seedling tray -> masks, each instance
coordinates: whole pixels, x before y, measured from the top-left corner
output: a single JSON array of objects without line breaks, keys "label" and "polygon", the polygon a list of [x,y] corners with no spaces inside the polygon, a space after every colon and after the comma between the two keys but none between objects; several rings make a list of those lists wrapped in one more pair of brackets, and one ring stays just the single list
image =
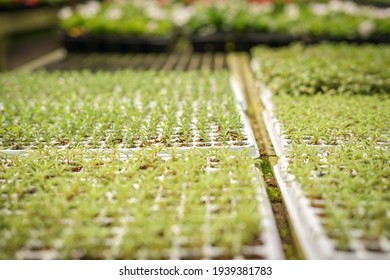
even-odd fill
[{"label": "seedling tray", "polygon": [[[291,139],[288,138],[288,136],[282,133],[282,128],[283,124],[278,120],[274,113],[274,109],[275,107],[272,101],[272,93],[270,89],[263,84],[259,84],[258,86],[260,90],[260,97],[263,104],[265,108],[262,114],[265,124],[268,133],[275,150],[277,156],[279,157],[286,154],[291,147]],[[303,137],[303,142],[310,146],[314,146],[323,151],[328,149],[336,145],[341,145],[346,144],[350,141],[346,140],[338,140],[338,143],[334,145],[323,143],[314,145],[310,143],[311,138],[310,134]],[[385,139],[388,137],[384,137],[384,140],[380,140],[376,142],[376,146],[379,150],[379,148],[386,148],[386,149],[390,146],[390,142]]]},{"label": "seedling tray", "polygon": [[190,36],[190,40],[192,44],[193,48],[195,52],[209,52],[244,51],[249,52],[252,47],[259,45],[267,45],[273,47],[287,46],[294,41],[299,39],[287,34],[254,33],[214,33],[216,34],[202,35],[194,34]]},{"label": "seedling tray", "polygon": [[203,35],[193,34],[189,37],[195,52],[216,52],[239,51],[244,51],[249,52],[254,46],[263,45],[271,47],[280,47],[287,46],[294,42],[300,42],[307,45],[318,44],[325,42],[343,42],[359,44],[371,43],[378,44],[382,43],[386,44],[390,43],[390,36],[383,35],[381,36],[373,36],[365,38],[352,38],[328,36],[311,36],[307,35],[303,36],[295,36],[287,34],[259,33],[213,33],[215,34]]},{"label": "seedling tray", "polygon": [[[49,179],[75,181],[59,186],[54,186],[55,190],[40,189],[38,181],[33,185],[24,184],[23,193],[15,206],[17,211],[9,210],[7,205],[0,211],[0,215],[8,215],[5,224],[21,219],[18,215],[47,216],[46,223],[59,214],[60,223],[49,224],[46,228],[39,224],[26,222],[25,226],[19,228],[19,223],[10,226],[15,228],[16,235],[4,237],[16,241],[16,247],[10,246],[8,242],[0,242],[1,254],[2,258],[13,255],[16,259],[77,259],[81,258],[92,259],[98,258],[109,259],[223,259],[227,258],[244,259],[284,259],[281,246],[271,208],[260,172],[246,156],[239,152],[202,151],[196,150],[180,153],[173,152],[167,157],[160,158],[155,152],[142,151],[135,153],[135,158],[113,153],[105,155],[93,152],[47,150],[42,153],[30,154],[10,160],[1,158],[8,171],[5,176],[12,176],[14,180],[1,179],[0,184],[11,185],[25,176],[11,170],[24,162],[32,162],[29,176],[52,174]],[[42,208],[51,207],[46,202],[58,203],[58,211],[52,216],[45,210],[30,213],[32,208],[22,202],[26,199],[35,205],[42,203]],[[90,201],[91,196],[97,197],[91,205],[82,207],[83,202]],[[17,195],[13,192],[5,191],[3,197]],[[184,174],[178,166],[189,165]],[[79,184],[83,184],[83,194],[77,191]],[[106,181],[106,176],[114,176],[115,180]],[[73,215],[75,206],[79,215]],[[0,228],[0,235],[4,234],[4,228]],[[147,222],[142,215],[146,218],[156,222]],[[25,236],[30,231],[34,236]],[[60,172],[56,167],[64,166]],[[72,237],[79,237],[72,242]],[[67,196],[70,201],[65,203]],[[167,219],[165,224],[161,219]],[[150,227],[150,233],[145,228]]]},{"label": "seedling tray", "polygon": [[246,33],[240,33],[236,34],[236,41],[240,44],[241,42],[245,43],[248,48],[248,52],[252,47],[259,45],[265,45],[271,47],[280,47],[289,45],[293,42],[301,40],[300,38],[289,34],[273,33],[265,33],[251,32]]},{"label": "seedling tray", "polygon": [[366,44],[370,43],[375,44],[389,44],[390,42],[390,36],[384,35],[378,36],[380,35],[373,35],[375,36],[370,36],[365,38],[361,37],[350,38],[346,37],[324,36],[311,36],[304,38],[303,42],[306,44],[319,44],[323,42],[347,43],[360,44]]},{"label": "seedling tray", "polygon": [[217,34],[212,34],[201,36],[202,35],[192,34],[189,38],[191,42],[194,52],[223,52],[236,50],[235,39],[233,34],[225,33],[215,33]]},{"label": "seedling tray", "polygon": [[159,53],[168,51],[172,46],[178,36],[174,35],[168,37],[136,36],[114,35],[84,35],[76,37],[72,37],[68,35],[64,35],[62,41],[68,52],[91,52],[114,53]]},{"label": "seedling tray", "polygon": [[[356,239],[351,241],[352,247],[346,251],[342,251],[337,248],[335,241],[328,237],[321,224],[322,209],[313,206],[313,204],[304,194],[301,186],[294,176],[288,172],[288,158],[285,156],[281,156],[278,161],[278,164],[274,166],[274,171],[287,209],[298,239],[305,255],[309,259],[390,259],[390,240],[384,238],[381,242],[380,252],[375,252],[368,250],[361,240]],[[316,201],[316,204],[320,204],[322,201]]]},{"label": "seedling tray", "polygon": [[[214,148],[238,150],[245,150],[251,157],[255,158],[259,156],[257,145],[247,117],[244,111],[245,101],[237,83],[232,78],[230,82],[233,90],[227,85],[221,85],[217,98],[206,102],[200,99],[192,100],[191,93],[188,89],[179,94],[191,95],[168,104],[167,97],[157,97],[159,102],[149,98],[145,100],[139,93],[135,96],[131,106],[126,111],[120,104],[116,105],[122,107],[122,111],[138,112],[138,118],[133,122],[127,123],[127,117],[119,115],[122,120],[113,127],[107,124],[103,130],[99,128],[104,124],[98,123],[95,131],[84,132],[83,136],[77,135],[71,137],[57,136],[63,134],[62,129],[44,139],[40,132],[34,131],[35,123],[28,124],[33,129],[29,133],[36,136],[29,137],[25,140],[26,135],[22,133],[22,137],[12,136],[6,140],[7,135],[0,137],[0,144],[8,148],[3,148],[2,153],[17,154],[29,150],[34,150],[53,147],[61,149],[81,148],[91,150],[110,150],[114,149],[121,153],[130,153],[142,149],[160,148],[161,153],[169,153],[170,149],[185,150],[193,148],[207,149]],[[221,73],[224,78],[220,83],[229,82],[229,76]],[[219,106],[226,108],[227,112],[219,111]],[[57,116],[55,121],[61,121],[62,116]],[[148,110],[154,111],[154,114],[147,114]],[[109,102],[119,102],[117,98]],[[215,83],[212,88],[219,89]],[[179,93],[170,92],[172,96]],[[85,100],[79,106],[84,106]],[[11,144],[18,148],[11,148]],[[152,71],[149,75],[155,75]],[[190,116],[184,112],[190,112]],[[93,133],[99,135],[94,137]],[[156,107],[157,102],[160,107]],[[87,126],[84,130],[89,130]]]},{"label": "seedling tray", "polygon": [[[172,148],[178,151],[183,151],[195,148],[204,149],[218,148],[223,149],[228,149],[240,151],[245,150],[250,157],[255,158],[259,158],[259,153],[255,138],[248,119],[246,115],[242,110],[240,106],[236,106],[241,117],[243,138],[243,140],[238,141],[231,138],[227,141],[220,142],[219,138],[220,136],[217,126],[210,126],[209,134],[208,134],[210,141],[206,142],[199,141],[199,135],[196,126],[192,124],[192,131],[193,135],[191,140],[187,143],[180,142],[179,127],[174,128],[172,142],[168,144],[159,141],[162,137],[162,129],[158,127],[155,139],[145,139],[146,142],[150,142],[146,146],[139,140],[133,142],[133,148],[126,148],[126,144],[118,144],[115,149],[120,153],[127,154],[131,154],[142,149],[150,149],[153,147],[157,147],[161,148],[160,154],[167,156]],[[102,141],[98,144],[99,148],[90,148],[91,143],[89,138],[85,138],[81,144],[71,143],[64,146],[60,146],[57,144],[45,144],[44,148],[56,147],[61,150],[64,149],[68,149],[76,146],[79,148],[83,147],[84,148],[92,151],[113,150],[105,146],[106,139]],[[17,150],[12,150],[8,149],[0,150],[0,153],[11,155],[16,155],[37,149],[26,147],[25,149]],[[107,131],[107,136],[111,132]],[[126,135],[126,130],[122,132]],[[109,136],[106,137],[108,140]]]},{"label": "seedling tray", "polygon": [[185,71],[194,70],[204,70],[208,69],[214,71],[227,70],[227,64],[226,55],[221,53],[194,53],[172,52],[168,54],[164,53],[137,54],[99,53],[70,53],[62,59],[48,64],[42,67],[48,71],[81,70],[87,69],[93,71],[115,71],[123,69],[146,70],[181,70]]}]

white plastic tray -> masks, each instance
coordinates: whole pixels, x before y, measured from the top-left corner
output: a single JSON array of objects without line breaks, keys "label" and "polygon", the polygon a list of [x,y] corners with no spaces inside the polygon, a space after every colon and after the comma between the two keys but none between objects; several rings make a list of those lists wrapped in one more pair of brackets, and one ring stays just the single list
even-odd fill
[{"label": "white plastic tray", "polygon": [[[321,224],[318,215],[318,208],[312,207],[309,200],[303,193],[302,188],[293,175],[288,173],[288,162],[286,156],[291,145],[289,140],[281,132],[281,124],[274,114],[274,105],[272,101],[272,92],[264,84],[259,84],[260,93],[260,97],[264,106],[263,117],[267,131],[269,135],[277,156],[279,157],[278,164],[274,166],[274,173],[280,187],[284,201],[299,241],[306,258],[311,259],[390,259],[390,242],[386,240],[382,242],[383,248],[387,248],[385,252],[375,252],[367,251],[361,241],[355,239],[352,241],[354,252],[349,252],[341,251],[337,250],[335,241],[331,240],[325,232]],[[316,147],[320,150],[330,149],[331,145],[311,145]],[[379,146],[387,148],[386,142]],[[256,65],[251,66],[256,68]]]},{"label": "white plastic tray", "polygon": [[[259,170],[253,164],[249,171],[251,175],[253,186],[257,189],[255,198],[258,204],[258,212],[260,216],[260,222],[258,227],[260,234],[253,244],[248,244],[242,247],[241,252],[234,257],[237,259],[265,259],[270,260],[274,259],[279,260],[284,259],[283,250],[274,218],[273,212],[270,204],[266,190],[266,186]],[[189,259],[194,258],[217,259],[223,256],[223,248],[214,247],[206,241],[205,246],[195,249],[182,247],[180,241],[180,227],[175,230],[173,228],[173,233],[177,235],[177,239],[173,239],[172,247],[164,252],[165,258],[172,259]],[[21,259],[57,259],[61,256],[60,252],[55,249],[44,250],[23,248],[16,253],[16,258]],[[115,258],[115,252],[121,249],[119,247],[123,236],[123,230],[122,225],[118,225],[112,229],[115,233],[115,237],[111,240],[112,244],[111,253],[113,258]],[[208,210],[212,208],[207,198],[205,203],[206,212],[205,223],[203,226],[203,230],[207,231]],[[180,197],[183,203],[178,203],[178,219],[182,212],[184,216],[185,194]],[[126,224],[128,221],[128,216],[123,216],[119,222]],[[120,157],[121,160],[126,161],[128,157]],[[157,193],[155,200],[157,202],[160,194]],[[207,165],[206,172],[207,168],[216,169],[211,166]],[[164,159],[169,161],[169,158]],[[213,176],[211,173],[209,176]]]},{"label": "white plastic tray", "polygon": [[[225,143],[220,142],[214,138],[214,134],[211,129],[209,134],[210,140],[207,144],[200,142],[191,142],[190,145],[184,147],[179,143],[172,144],[172,147],[168,147],[161,144],[158,145],[162,148],[160,154],[169,155],[170,150],[174,148],[179,151],[183,150],[187,150],[195,148],[203,149],[220,148],[228,148],[232,150],[246,150],[249,156],[253,158],[256,158],[260,156],[257,144],[248,118],[245,112],[246,106],[245,98],[241,89],[237,81],[231,77],[230,82],[237,104],[237,110],[240,115],[243,128],[243,134],[246,139],[240,142],[236,141],[228,141]],[[144,148],[140,147],[128,148],[123,148],[119,145],[117,151],[120,153],[131,154],[141,149],[151,149],[148,147]],[[10,155],[17,155],[29,151],[29,149],[13,150],[7,149],[9,150],[0,150],[0,153],[4,153]],[[104,147],[96,149],[91,149],[81,145],[81,147],[90,150],[112,150],[112,148],[106,148]],[[56,147],[59,149],[66,149],[68,146]]]},{"label": "white plastic tray", "polygon": [[382,242],[384,248],[387,248],[387,252],[375,252],[367,251],[361,241],[354,239],[350,239],[354,250],[353,252],[346,252],[337,250],[335,242],[330,239],[326,234],[320,222],[320,218],[316,214],[319,210],[314,207],[312,207],[308,198],[303,193],[301,185],[297,181],[294,175],[288,173],[288,162],[287,157],[283,156],[278,160],[278,164],[274,166],[274,172],[283,196],[284,201],[300,244],[307,259],[390,259],[390,245],[388,240]]},{"label": "white plastic tray", "polygon": [[236,100],[236,102],[240,107],[241,105],[242,110],[247,111],[247,104],[246,102],[244,93],[243,93],[238,81],[233,77],[231,77],[230,80],[230,84]]},{"label": "white plastic tray", "polygon": [[264,244],[262,249],[267,259],[284,259],[284,256],[282,247],[274,217],[272,209],[266,190],[265,184],[259,170],[253,166],[254,177],[255,183],[259,186],[256,199],[258,200],[259,204],[259,211],[262,215],[261,216],[261,227],[263,231],[262,239]]},{"label": "white plastic tray", "polygon": [[[260,97],[263,104],[265,108],[262,114],[264,121],[266,129],[269,135],[274,148],[275,152],[278,157],[288,154],[288,150],[291,146],[290,144],[291,142],[286,135],[282,133],[282,124],[275,115],[274,110],[275,107],[272,101],[272,94],[271,90],[261,83],[259,86],[260,92]],[[307,143],[310,146],[314,146],[322,151],[330,150],[328,149],[336,145],[321,144],[315,145]],[[390,142],[378,142],[375,148],[382,149],[386,149],[390,148]],[[343,140],[339,143],[342,144]],[[307,142],[309,141],[303,140]]]},{"label": "white plastic tray", "polygon": [[[259,157],[259,153],[255,138],[253,133],[248,119],[245,113],[241,110],[239,110],[243,127],[243,134],[247,139],[239,143],[236,141],[227,141],[226,143],[222,143],[214,140],[213,139],[206,145],[200,142],[196,143],[191,143],[191,145],[185,147],[181,147],[178,145],[173,144],[171,148],[160,144],[161,149],[161,153],[169,155],[171,149],[174,148],[178,151],[182,151],[191,149],[196,148],[202,149],[221,148],[228,148],[232,150],[246,150],[249,156],[253,158]],[[139,147],[133,148],[120,148],[120,147],[116,150],[120,153],[131,154],[141,149],[152,149],[149,147],[143,148]],[[28,148],[23,150],[0,150],[0,153],[11,155],[16,155],[30,151]],[[85,148],[91,150],[112,150],[112,148],[107,148],[93,149]],[[65,147],[57,147],[59,150],[66,149],[66,145]]]}]

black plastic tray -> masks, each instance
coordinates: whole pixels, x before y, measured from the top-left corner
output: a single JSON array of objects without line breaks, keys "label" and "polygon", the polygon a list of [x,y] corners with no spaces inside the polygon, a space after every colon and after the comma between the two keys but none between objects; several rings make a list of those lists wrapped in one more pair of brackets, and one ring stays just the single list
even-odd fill
[{"label": "black plastic tray", "polygon": [[192,44],[194,52],[203,52],[208,51],[215,52],[238,51],[249,51],[253,47],[257,45],[266,45],[276,47],[284,46],[288,45],[294,41],[299,40],[296,37],[286,34],[258,33],[244,33],[240,34],[230,33],[214,33],[216,34],[202,35],[194,34],[190,36],[190,40]]},{"label": "black plastic tray", "polygon": [[325,41],[332,42],[342,42],[360,44],[370,43],[375,44],[389,44],[390,42],[390,35],[372,35],[374,36],[366,37],[354,37],[350,38],[346,37],[328,36],[314,36],[303,38],[303,41],[307,44],[315,44],[320,43]]},{"label": "black plastic tray", "polygon": [[194,34],[189,37],[195,52],[218,52],[241,51],[250,51],[251,48],[258,45],[264,45],[272,47],[281,47],[286,46],[294,42],[301,42],[305,44],[317,44],[325,41],[334,42],[343,42],[361,44],[365,43],[384,44],[390,44],[390,35],[375,35],[365,38],[353,38],[329,36],[297,36],[286,34],[264,33],[257,33],[253,32],[251,33],[243,33],[239,34],[231,33],[217,33],[206,35],[202,35]]},{"label": "black plastic tray", "polygon": [[63,35],[62,42],[69,53],[70,52],[84,52],[123,53],[135,52],[148,53],[157,53],[169,51],[176,39],[176,36],[162,37],[142,37],[119,35],[85,35],[77,37],[72,37],[68,35]]}]

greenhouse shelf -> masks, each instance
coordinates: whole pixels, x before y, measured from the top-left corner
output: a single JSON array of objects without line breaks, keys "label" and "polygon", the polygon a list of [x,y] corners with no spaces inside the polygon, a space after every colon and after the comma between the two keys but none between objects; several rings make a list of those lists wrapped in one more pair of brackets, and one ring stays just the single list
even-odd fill
[{"label": "greenhouse shelf", "polygon": [[347,251],[342,251],[337,249],[335,242],[328,237],[321,225],[321,209],[312,206],[308,198],[304,195],[300,184],[296,181],[295,176],[288,172],[288,160],[284,155],[278,159],[278,164],[274,166],[274,172],[282,193],[283,198],[298,239],[305,255],[309,259],[385,259],[390,259],[390,241],[386,239],[381,241],[381,252],[374,252],[366,250],[362,241],[356,239],[351,242],[352,246],[351,250]]}]

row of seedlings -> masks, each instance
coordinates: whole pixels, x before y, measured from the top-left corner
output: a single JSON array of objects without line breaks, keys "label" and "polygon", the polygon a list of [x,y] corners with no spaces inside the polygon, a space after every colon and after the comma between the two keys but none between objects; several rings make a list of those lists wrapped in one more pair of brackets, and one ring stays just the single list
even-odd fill
[{"label": "row of seedlings", "polygon": [[256,75],[265,109],[263,114],[269,134],[279,157],[278,165],[274,169],[287,207],[300,242],[307,257],[320,259],[329,258],[390,259],[390,181],[390,152],[389,148],[390,90],[390,49],[383,46],[360,46],[323,44],[318,46],[304,47],[297,45],[277,50],[258,48],[253,51],[252,67]]},{"label": "row of seedlings", "polygon": [[[0,75],[0,83],[3,89],[1,105],[0,150],[12,154],[27,150],[49,147],[64,148],[114,149],[124,153],[143,148],[158,147],[175,148],[182,150],[193,148],[228,147],[235,150],[241,150],[245,148],[252,157],[259,157],[257,146],[246,115],[241,105],[243,99],[235,86],[234,95],[231,87],[228,71],[215,72],[201,71],[178,72],[126,71],[92,73],[88,71],[78,72],[41,72]],[[161,153],[166,153],[167,149],[163,149]]]},{"label": "row of seedlings", "polygon": [[1,77],[3,92],[1,137],[2,143],[0,182],[0,259],[267,259],[281,259],[283,254],[263,181],[255,166],[254,141],[241,108],[236,105],[234,95],[229,86],[229,77],[226,72],[216,73],[202,72],[170,73],[121,71],[114,73],[99,72],[94,74],[88,72],[5,74]]}]

